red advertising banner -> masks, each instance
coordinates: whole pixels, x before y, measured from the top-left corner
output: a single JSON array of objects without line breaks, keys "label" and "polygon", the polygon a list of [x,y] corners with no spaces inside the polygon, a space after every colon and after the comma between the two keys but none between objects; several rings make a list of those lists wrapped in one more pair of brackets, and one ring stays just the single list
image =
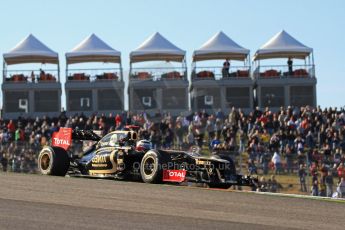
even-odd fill
[{"label": "red advertising banner", "polygon": [[72,138],[72,129],[70,128],[60,128],[58,132],[54,132],[52,136],[52,146],[60,147],[66,150],[68,149],[71,144]]},{"label": "red advertising banner", "polygon": [[186,170],[163,170],[163,181],[170,182],[183,182],[185,179],[186,174]]}]

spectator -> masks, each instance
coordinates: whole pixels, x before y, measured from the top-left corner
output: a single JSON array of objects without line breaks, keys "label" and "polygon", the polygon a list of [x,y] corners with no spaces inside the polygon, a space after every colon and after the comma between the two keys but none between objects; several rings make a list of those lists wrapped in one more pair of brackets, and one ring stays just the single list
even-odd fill
[{"label": "spectator", "polygon": [[340,182],[341,178],[345,178],[345,169],[344,164],[341,163],[338,167],[337,170],[337,172],[339,179]]},{"label": "spectator", "polygon": [[271,138],[270,135],[266,129],[264,129],[262,134],[260,136],[261,140],[265,146],[268,146]]},{"label": "spectator", "polygon": [[271,178],[269,187],[269,191],[273,193],[279,192],[278,191],[279,186],[277,181],[276,180],[274,175],[272,175]]},{"label": "spectator", "polygon": [[333,161],[335,165],[336,164],[338,167],[341,161],[341,156],[339,147],[338,149],[337,149],[336,150],[336,151],[333,157]]},{"label": "spectator", "polygon": [[25,137],[24,136],[24,131],[20,128],[18,127],[16,131],[15,132],[15,141],[17,142],[24,141]]},{"label": "spectator", "polygon": [[343,176],[338,184],[337,189],[338,197],[341,198],[345,198],[345,178],[344,180]]},{"label": "spectator", "polygon": [[176,122],[175,131],[176,137],[176,141],[178,148],[178,149],[182,149],[183,142],[184,130],[180,121],[178,121]]},{"label": "spectator", "polygon": [[319,196],[325,197],[326,195],[326,186],[324,182],[322,181],[320,181],[319,188]]},{"label": "spectator", "polygon": [[290,76],[294,75],[293,74],[293,62],[291,57],[289,57],[287,62],[288,66],[288,71]]},{"label": "spectator", "polygon": [[117,114],[115,118],[115,123],[116,127],[121,127],[122,121],[122,116],[121,118],[120,114]]},{"label": "spectator", "polygon": [[16,129],[15,130],[15,125],[13,121],[14,120],[10,120],[7,126],[8,131],[10,135],[10,138],[13,137],[14,133]]},{"label": "spectator", "polygon": [[311,166],[310,167],[310,172],[312,177],[312,181],[315,182],[313,181],[318,180],[318,166],[316,162],[313,162]]},{"label": "spectator", "polygon": [[262,167],[263,173],[265,175],[267,175],[269,170],[269,163],[271,160],[271,155],[266,151],[265,150],[263,154],[262,154],[260,158],[260,162]]},{"label": "spectator", "polygon": [[313,181],[311,191],[312,191],[311,194],[313,196],[318,196],[319,194],[319,184],[317,179]]},{"label": "spectator", "polygon": [[4,152],[2,152],[0,158],[3,172],[6,172],[7,171],[8,161],[7,154]]},{"label": "spectator", "polygon": [[43,79],[45,76],[45,70],[44,72],[41,68],[40,71],[40,79]]},{"label": "spectator", "polygon": [[254,174],[257,174],[257,168],[253,160],[249,159],[248,162],[248,167],[247,165],[248,169],[248,173],[251,175]]},{"label": "spectator", "polygon": [[306,183],[306,174],[305,170],[304,165],[301,164],[299,168],[298,175],[299,175],[300,185],[300,191],[303,192],[307,192]]},{"label": "spectator", "polygon": [[216,114],[216,119],[219,119],[220,121],[224,120],[225,115],[224,114],[221,109],[218,109],[217,113]]},{"label": "spectator", "polygon": [[326,192],[326,196],[328,197],[332,197],[333,193],[333,176],[331,171],[328,171],[327,176],[325,178]]},{"label": "spectator", "polygon": [[305,154],[304,154],[300,151],[298,151],[297,156],[297,164],[300,165],[302,164],[303,165],[307,163],[306,161],[306,157]]},{"label": "spectator", "polygon": [[271,161],[273,162],[275,170],[275,174],[278,175],[276,174],[281,174],[281,158],[278,152],[276,151],[275,151]]},{"label": "spectator", "polygon": [[229,77],[229,75],[230,63],[228,59],[227,58],[223,64],[222,73],[223,78]]},{"label": "spectator", "polygon": [[308,131],[308,133],[306,137],[306,146],[309,148],[314,148],[315,146],[314,138],[313,135],[312,131]]},{"label": "spectator", "polygon": [[203,143],[204,134],[203,133],[200,129],[196,128],[198,129],[195,129],[195,138],[196,142],[200,149],[202,147]]},{"label": "spectator", "polygon": [[210,146],[211,150],[219,149],[220,147],[221,142],[220,141],[218,136],[217,134],[211,142]]},{"label": "spectator", "polygon": [[159,133],[158,135],[158,131],[154,130],[151,130],[150,136],[149,138],[151,142],[154,149],[156,149],[160,148],[160,138],[161,140]]},{"label": "spectator", "polygon": [[31,82],[34,83],[35,83],[35,75],[33,70],[31,73]]},{"label": "spectator", "polygon": [[193,132],[189,131],[186,137],[186,141],[188,148],[188,150],[191,146],[195,145],[195,140]]},{"label": "spectator", "polygon": [[293,156],[294,158],[292,151],[292,149],[288,146],[290,145],[287,145],[285,151],[285,157],[286,161],[287,171],[288,174],[293,173]]},{"label": "spectator", "polygon": [[215,134],[215,126],[213,116],[209,116],[206,123],[206,129],[208,133],[208,137],[210,141],[211,140],[214,138]]},{"label": "spectator", "polygon": [[167,149],[170,149],[172,146],[174,138],[174,132],[172,126],[172,124],[169,124],[167,129],[165,131],[164,138],[164,142],[163,147]]}]

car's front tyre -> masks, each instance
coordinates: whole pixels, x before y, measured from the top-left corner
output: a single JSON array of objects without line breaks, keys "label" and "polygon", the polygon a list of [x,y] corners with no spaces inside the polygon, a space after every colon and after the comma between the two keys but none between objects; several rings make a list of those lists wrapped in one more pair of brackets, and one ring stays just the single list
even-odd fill
[{"label": "car's front tyre", "polygon": [[143,182],[148,183],[161,183],[163,174],[162,165],[164,163],[161,154],[157,151],[156,151],[151,150],[146,153],[142,159],[140,168],[140,172]]}]

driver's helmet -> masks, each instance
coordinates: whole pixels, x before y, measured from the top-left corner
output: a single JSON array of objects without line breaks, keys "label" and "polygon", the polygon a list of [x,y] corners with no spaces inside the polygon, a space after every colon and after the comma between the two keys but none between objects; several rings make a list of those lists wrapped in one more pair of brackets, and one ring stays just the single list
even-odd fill
[{"label": "driver's helmet", "polygon": [[136,145],[136,150],[139,151],[147,151],[151,149],[152,149],[152,145],[150,141],[146,140],[139,140]]},{"label": "driver's helmet", "polygon": [[195,145],[194,145],[189,148],[189,152],[193,154],[200,154],[201,150],[201,148],[199,146]]}]

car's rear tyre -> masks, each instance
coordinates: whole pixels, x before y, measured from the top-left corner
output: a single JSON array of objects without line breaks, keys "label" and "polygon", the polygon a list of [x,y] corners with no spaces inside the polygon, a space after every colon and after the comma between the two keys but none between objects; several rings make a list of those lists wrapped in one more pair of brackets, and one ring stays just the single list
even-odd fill
[{"label": "car's rear tyre", "polygon": [[159,152],[151,150],[146,153],[142,159],[140,168],[140,172],[143,182],[148,183],[161,183],[163,174],[162,165],[164,163],[163,158]]},{"label": "car's rear tyre", "polygon": [[47,175],[60,176],[65,176],[67,172],[70,165],[70,161],[69,157],[67,153],[64,149],[57,147],[52,147],[54,148],[47,147],[49,148],[43,148],[38,157],[38,168],[41,174]]}]

